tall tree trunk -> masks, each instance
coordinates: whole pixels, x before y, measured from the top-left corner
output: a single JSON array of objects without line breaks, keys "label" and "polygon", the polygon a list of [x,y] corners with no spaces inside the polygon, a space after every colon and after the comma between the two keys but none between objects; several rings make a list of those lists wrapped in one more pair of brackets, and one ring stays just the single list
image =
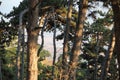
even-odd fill
[{"label": "tall tree trunk", "polygon": [[35,28],[38,27],[38,23],[37,25],[38,21],[38,6],[35,6],[38,4],[38,0],[29,0],[29,16],[28,21],[29,19],[28,24],[27,31],[28,35],[27,50],[27,58],[28,62],[27,67],[28,67],[27,72],[27,80],[38,80],[38,68],[37,64],[38,60],[37,52],[38,50],[37,43],[39,32],[39,30]]},{"label": "tall tree trunk", "polygon": [[25,47],[25,43],[24,39],[25,41],[24,36],[24,26],[23,28],[22,41],[22,46],[21,59],[21,71],[20,76],[20,80],[24,80],[24,59]]},{"label": "tall tree trunk", "polygon": [[28,57],[28,79],[26,80],[38,80],[38,76],[37,78],[38,74],[38,69],[37,64],[38,60],[37,53],[37,41],[36,41],[38,36],[37,35],[35,32],[32,31],[28,33],[28,43],[27,44],[28,48],[27,46],[28,52],[27,51]]},{"label": "tall tree trunk", "polygon": [[54,24],[54,28],[53,41],[54,52],[53,59],[53,63],[52,72],[53,80],[57,80],[54,78],[56,78],[54,73],[55,69],[56,56],[56,38],[55,40],[56,36],[56,23],[55,19],[56,15],[55,16],[54,6],[53,8],[53,13],[54,17],[53,15]]},{"label": "tall tree trunk", "polygon": [[88,0],[79,0],[79,8],[78,21],[76,27],[75,37],[72,49],[72,53],[70,59],[70,63],[69,76],[69,80],[76,80],[76,70],[78,62],[78,59],[79,57],[81,44],[83,32],[84,23],[86,15],[86,13],[88,5]]},{"label": "tall tree trunk", "polygon": [[20,58],[21,50],[22,38],[22,27],[20,22],[21,22],[19,19],[19,23],[18,34],[18,41],[16,55],[16,80],[19,80],[20,78]]},{"label": "tall tree trunk", "polygon": [[117,54],[118,65],[119,67],[118,69],[119,73],[119,80],[120,80],[120,7],[119,4],[120,6],[120,1],[118,0],[111,0],[112,6],[114,17],[114,22],[115,36],[115,51]]},{"label": "tall tree trunk", "polygon": [[94,79],[92,80],[97,80],[98,76],[97,78],[98,67],[97,69],[98,65],[98,56],[100,48],[100,43],[102,39],[102,35],[101,32],[99,32],[95,35],[97,35],[96,38],[97,38],[96,43],[95,51],[93,51],[97,54],[95,60],[95,67],[94,65],[95,69],[93,75],[94,73]]},{"label": "tall tree trunk", "polygon": [[[22,11],[19,16],[19,28],[20,26],[19,30],[20,28],[19,32],[20,30],[19,34],[22,35],[18,37],[20,37],[20,40],[18,41],[22,42],[20,44],[21,56],[21,65],[20,70],[21,68],[20,76],[20,80],[23,80],[24,78],[24,45],[25,47],[24,38],[24,28],[22,24],[24,14],[29,10],[27,9],[26,9]],[[16,57],[20,57],[20,55],[18,56]]]},{"label": "tall tree trunk", "polygon": [[114,29],[113,29],[111,34],[111,38],[108,50],[105,56],[105,58],[104,62],[102,66],[101,76],[100,80],[106,80],[106,76],[109,69],[110,63],[112,56],[115,44],[115,38]]},{"label": "tall tree trunk", "polygon": [[68,80],[68,76],[65,74],[67,74],[68,64],[67,60],[68,56],[68,41],[69,37],[68,39],[69,32],[70,24],[72,13],[73,0],[69,0],[68,5],[68,10],[67,15],[66,26],[64,32],[64,39],[63,50],[62,63],[62,69],[63,73],[62,74],[63,80]]}]

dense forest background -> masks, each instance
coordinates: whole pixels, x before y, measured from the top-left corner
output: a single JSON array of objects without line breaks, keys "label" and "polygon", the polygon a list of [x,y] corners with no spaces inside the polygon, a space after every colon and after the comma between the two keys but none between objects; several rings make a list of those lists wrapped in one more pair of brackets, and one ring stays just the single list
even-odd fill
[{"label": "dense forest background", "polygon": [[[18,7],[13,7],[13,9],[10,13],[6,14],[0,13],[1,18],[0,21],[0,80],[120,80],[120,33],[119,35],[120,29],[120,0],[23,0]],[[53,43],[51,46],[52,53],[44,48],[45,42],[45,33],[49,33]],[[63,45],[58,57],[57,47],[60,46],[56,44]],[[52,62],[48,57],[52,56]],[[39,37],[42,41],[37,41]],[[3,3],[0,1],[0,5]],[[7,18],[10,21],[6,21]],[[46,41],[50,42],[49,39]],[[57,42],[60,41],[60,43]]]}]

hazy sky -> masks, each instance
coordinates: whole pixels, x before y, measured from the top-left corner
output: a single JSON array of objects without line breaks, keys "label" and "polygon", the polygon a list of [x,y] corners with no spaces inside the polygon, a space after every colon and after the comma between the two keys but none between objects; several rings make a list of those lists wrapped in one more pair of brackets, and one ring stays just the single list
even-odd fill
[{"label": "hazy sky", "polygon": [[0,7],[0,11],[3,13],[7,13],[6,14],[10,12],[12,10],[13,6],[18,6],[21,1],[24,1],[22,0],[0,0],[2,3]]}]

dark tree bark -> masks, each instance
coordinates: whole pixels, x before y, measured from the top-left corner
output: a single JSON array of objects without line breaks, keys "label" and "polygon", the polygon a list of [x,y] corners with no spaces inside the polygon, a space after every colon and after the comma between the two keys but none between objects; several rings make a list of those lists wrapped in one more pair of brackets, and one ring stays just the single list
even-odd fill
[{"label": "dark tree bark", "polygon": [[[19,16],[19,26],[20,28],[19,29],[20,32],[19,32],[19,35],[21,35],[21,36],[19,36],[20,38],[18,42],[22,42],[18,44],[21,44],[19,45],[21,52],[21,61],[20,62],[21,62],[21,66],[20,69],[21,71],[20,71],[20,80],[23,80],[24,79],[24,47],[25,47],[25,43],[24,40],[26,40],[24,39],[24,28],[22,24],[22,21],[23,21],[23,17],[26,12],[28,11],[28,9],[23,10],[22,12],[20,13],[20,16]],[[20,55],[16,57],[20,57]],[[18,80],[19,80],[19,77]],[[20,45],[22,45],[20,46]]]},{"label": "dark tree bark", "polygon": [[55,40],[56,36],[56,23],[55,19],[56,15],[55,14],[54,7],[51,9],[53,9],[53,13],[54,17],[53,15],[54,24],[54,28],[53,41],[54,53],[53,57],[53,61],[52,65],[53,63],[52,72],[53,80],[56,80],[55,73],[54,75],[55,68],[56,56],[56,38]]},{"label": "dark tree bark", "polygon": [[28,66],[27,71],[27,80],[38,80],[38,69],[37,65],[38,59],[37,53],[38,49],[37,43],[39,32],[39,30],[35,28],[38,27],[38,23],[37,25],[38,21],[38,6],[35,5],[37,5],[39,1],[37,0],[29,0],[29,11],[28,24],[27,31],[28,35],[27,50],[27,59],[28,61],[27,68]]},{"label": "dark tree bark", "polygon": [[120,31],[120,9],[119,4],[120,6],[120,1],[118,0],[111,0],[112,7],[114,16],[113,19],[114,19],[114,23],[115,35],[115,52],[117,55],[118,64],[119,68],[118,67],[119,75],[119,80],[120,80],[120,33],[119,35]]},{"label": "dark tree bark", "polygon": [[64,32],[64,39],[63,50],[62,63],[62,74],[63,80],[68,80],[67,72],[68,70],[68,64],[67,60],[68,56],[68,49],[69,45],[68,47],[69,36],[68,38],[69,32],[70,24],[72,13],[73,0],[69,0],[68,5],[68,10],[67,15],[66,26]]},{"label": "dark tree bark", "polygon": [[[49,14],[42,16],[40,21],[39,26],[43,25],[41,31],[41,37],[42,41],[37,53],[37,56],[39,56],[41,51],[42,51],[44,44],[44,33],[45,27],[48,21],[48,19],[49,15],[48,17]],[[45,21],[44,19],[45,17]]]},{"label": "dark tree bark", "polygon": [[100,50],[100,43],[102,39],[102,33],[101,32],[97,32],[96,36],[97,34],[96,38],[97,38],[96,40],[96,44],[95,51],[94,51],[97,55],[95,59],[95,67],[94,65],[95,69],[93,74],[94,76],[93,80],[97,80],[98,76],[97,77],[98,67],[97,69],[98,65],[98,61],[97,63],[98,59],[98,55]]},{"label": "dark tree bark", "polygon": [[79,8],[78,21],[76,27],[75,36],[73,45],[72,49],[72,53],[70,59],[70,63],[69,76],[69,80],[76,80],[76,70],[78,62],[78,59],[79,57],[81,44],[83,32],[84,23],[86,15],[86,13],[88,5],[88,0],[79,0]]},{"label": "dark tree bark", "polygon": [[23,33],[22,27],[22,23],[20,18],[22,17],[19,17],[19,22],[18,35],[18,41],[17,45],[16,58],[16,80],[19,80],[20,78],[20,61],[21,63],[20,57],[22,45],[22,31]]},{"label": "dark tree bark", "polygon": [[100,80],[106,80],[106,76],[109,69],[110,63],[114,49],[115,43],[115,38],[114,29],[113,29],[111,34],[111,38],[108,50],[105,56],[105,58],[104,62],[102,66],[101,76]]}]

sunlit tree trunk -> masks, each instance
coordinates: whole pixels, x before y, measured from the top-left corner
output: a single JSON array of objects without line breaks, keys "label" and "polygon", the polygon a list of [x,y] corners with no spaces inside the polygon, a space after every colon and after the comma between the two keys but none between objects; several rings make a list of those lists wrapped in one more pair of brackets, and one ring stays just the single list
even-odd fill
[{"label": "sunlit tree trunk", "polygon": [[115,52],[117,55],[118,65],[119,69],[118,67],[119,75],[119,80],[120,80],[120,8],[119,4],[120,6],[120,1],[118,0],[111,0],[112,4],[112,6],[114,17],[114,22],[115,36]]},{"label": "sunlit tree trunk", "polygon": [[113,54],[115,43],[115,39],[114,28],[111,33],[111,38],[108,50],[105,56],[105,58],[104,62],[102,66],[101,76],[100,80],[106,80],[106,76],[109,69],[111,59]]},{"label": "sunlit tree trunk", "polygon": [[29,31],[28,38],[28,44],[27,42],[28,48],[28,53],[27,51],[28,57],[28,79],[26,80],[38,80],[38,76],[37,78],[38,74],[38,69],[37,64],[38,60],[37,53],[37,43],[36,38],[37,40],[37,34],[36,33],[31,31],[30,33]]},{"label": "sunlit tree trunk", "polygon": [[38,60],[37,52],[38,50],[37,43],[39,32],[39,30],[35,28],[39,27],[38,26],[38,6],[35,6],[38,4],[38,0],[29,0],[29,14],[28,21],[29,19],[28,24],[27,31],[28,35],[27,50],[27,63],[28,61],[27,68],[28,66],[27,71],[27,80],[38,80],[38,68],[37,64]]},{"label": "sunlit tree trunk", "polygon": [[69,80],[76,80],[76,70],[78,62],[78,59],[79,57],[81,44],[83,32],[84,23],[86,15],[88,4],[88,0],[79,0],[79,8],[78,21],[76,27],[75,36],[73,45],[72,50],[71,56],[70,59],[70,63],[69,76]]},{"label": "sunlit tree trunk", "polygon": [[72,13],[72,5],[73,7],[72,3],[73,5],[73,0],[69,0],[68,5],[68,10],[67,15],[66,26],[64,32],[64,39],[63,50],[62,63],[62,70],[63,68],[62,72],[64,72],[62,74],[63,80],[68,80],[68,76],[66,75],[68,70],[67,71],[68,67],[68,63],[67,61],[68,55],[68,46],[69,48],[68,43],[68,41],[69,37],[68,39],[69,32],[70,24]]}]

